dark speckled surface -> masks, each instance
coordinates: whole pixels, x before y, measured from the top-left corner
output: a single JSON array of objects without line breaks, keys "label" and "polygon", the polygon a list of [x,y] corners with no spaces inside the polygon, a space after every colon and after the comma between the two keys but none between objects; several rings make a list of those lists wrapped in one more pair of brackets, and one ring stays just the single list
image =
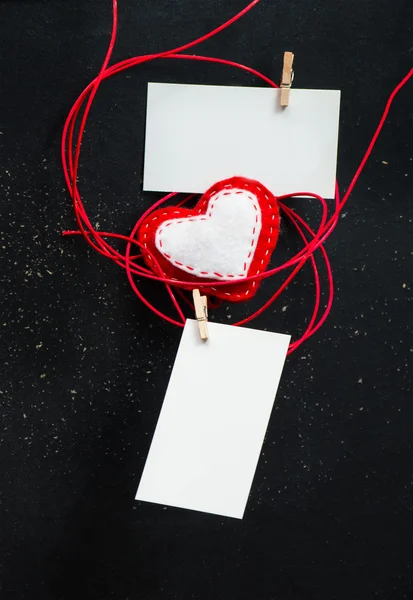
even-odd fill
[{"label": "dark speckled surface", "polygon": [[[62,239],[60,232],[75,225],[59,162],[59,140],[64,118],[78,93],[97,71],[107,46],[111,17],[111,1],[3,0],[0,6],[0,254],[1,341],[0,416],[0,596],[2,600],[131,599],[154,600],[356,600],[412,598],[413,424],[412,360],[413,356],[412,280],[413,258],[413,82],[398,96],[380,141],[328,245],[336,280],[336,298],[331,315],[321,331],[288,360],[244,521],[239,521],[134,502],[134,497],[179,340],[179,331],[157,320],[134,298],[123,272],[89,250],[80,239]],[[342,88],[339,178],[344,187],[349,184],[390,92],[413,64],[412,0],[293,0],[284,3],[263,0],[248,17],[203,47],[201,52],[244,62],[278,78],[283,50],[296,52],[296,87]],[[164,62],[124,73],[101,87],[86,135],[79,182],[90,213],[101,226],[126,233],[153,197],[141,194],[141,183],[146,81],[151,80],[196,83],[255,85],[252,77],[218,66]],[[149,51],[165,49],[199,36],[244,6],[243,0],[140,0],[119,0],[120,24],[115,60]],[[298,334],[309,316],[312,287],[310,271],[305,271],[273,309],[256,322],[257,327]],[[226,307],[214,317],[225,322],[247,308]],[[296,243],[286,227],[280,243],[280,252]]]}]

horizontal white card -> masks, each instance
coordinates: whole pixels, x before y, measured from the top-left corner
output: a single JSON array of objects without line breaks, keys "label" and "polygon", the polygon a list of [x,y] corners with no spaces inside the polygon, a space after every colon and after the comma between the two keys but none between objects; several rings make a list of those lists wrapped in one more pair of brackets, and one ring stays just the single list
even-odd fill
[{"label": "horizontal white card", "polygon": [[196,320],[188,320],[185,326],[166,394],[136,497],[140,500],[238,518],[243,516],[288,349],[291,336],[209,322],[209,339],[205,342],[201,341]]},{"label": "horizontal white card", "polygon": [[144,191],[203,193],[216,182],[236,175],[258,180],[277,195],[295,192],[314,192],[326,198],[333,198],[335,189],[340,100],[340,90],[313,90],[291,89],[289,107],[280,108],[279,89],[265,88],[148,83],[144,177]]}]

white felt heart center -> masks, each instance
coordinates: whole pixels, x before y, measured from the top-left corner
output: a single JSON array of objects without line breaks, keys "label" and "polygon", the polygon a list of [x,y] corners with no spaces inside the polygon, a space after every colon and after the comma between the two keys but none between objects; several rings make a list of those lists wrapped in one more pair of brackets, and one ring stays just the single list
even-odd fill
[{"label": "white felt heart center", "polygon": [[155,244],[160,253],[170,262],[184,271],[202,278],[219,278],[228,280],[246,277],[255,253],[262,223],[260,206],[257,198],[253,193],[240,189],[232,188],[222,190],[211,197],[206,213],[191,217],[171,219],[162,223],[156,231]]}]

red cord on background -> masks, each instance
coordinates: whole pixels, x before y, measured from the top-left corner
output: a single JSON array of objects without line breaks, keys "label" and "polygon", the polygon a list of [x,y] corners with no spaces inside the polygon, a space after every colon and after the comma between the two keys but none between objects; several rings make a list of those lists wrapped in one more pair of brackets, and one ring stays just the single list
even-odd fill
[{"label": "red cord on background", "polygon": [[[101,82],[105,79],[134,66],[156,59],[173,59],[206,61],[242,69],[261,79],[274,88],[279,87],[271,80],[254,69],[235,62],[217,58],[182,54],[187,50],[224,30],[244,15],[261,0],[254,0],[239,13],[209,33],[187,44],[165,52],[134,57],[108,67],[115,43],[118,23],[117,0],[113,0],[112,34],[106,55],[98,75],[85,89],[76,101],[68,115],[62,135],[61,152],[64,175],[72,200],[79,231],[66,231],[64,235],[81,234],[93,248],[125,269],[132,288],[141,301],[158,316],[175,325],[184,327],[185,317],[175,295],[176,291],[184,301],[189,302],[180,289],[172,290],[175,285],[190,289],[194,285],[187,282],[167,279],[152,255],[158,274],[153,273],[143,263],[136,234],[143,220],[154,210],[179,194],[171,192],[145,211],[136,224],[129,236],[108,232],[97,231],[90,222],[78,191],[77,178],[82,140],[89,112]],[[341,200],[337,183],[334,210],[329,218],[327,202],[318,195],[308,192],[297,192],[278,197],[281,212],[293,223],[304,243],[303,249],[285,263],[262,274],[248,277],[241,281],[267,278],[286,269],[292,268],[291,273],[273,296],[257,311],[234,325],[242,325],[249,322],[267,309],[281,294],[309,259],[313,270],[315,285],[315,301],[312,315],[304,334],[289,346],[289,353],[294,351],[320,328],[327,318],[333,302],[334,291],[332,271],[323,243],[335,228],[341,211],[348,199],[370,155],[381,131],[395,96],[413,75],[413,68],[396,87],[388,100],[382,117],[364,156],[345,194]],[[162,313],[145,298],[135,282],[136,276],[156,280],[164,283],[179,317],[179,321]],[[322,217],[316,232],[293,210],[286,205],[285,201],[298,196],[302,196],[319,201],[322,208]],[[328,300],[322,315],[318,318],[321,296],[320,278],[314,255],[316,249],[320,251],[326,267],[328,282]],[[114,238],[126,242],[126,251],[122,254],[107,241]],[[77,120],[84,105],[75,145],[74,139]],[[235,282],[216,281],[214,285],[229,285]],[[212,284],[199,282],[199,288]],[[192,196],[181,201],[179,205],[185,204]],[[139,253],[130,255],[135,246]]]}]

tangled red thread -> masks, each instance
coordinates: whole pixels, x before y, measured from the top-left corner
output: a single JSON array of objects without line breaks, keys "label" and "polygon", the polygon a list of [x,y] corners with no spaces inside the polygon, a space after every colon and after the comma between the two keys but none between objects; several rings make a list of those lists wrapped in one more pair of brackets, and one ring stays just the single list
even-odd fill
[{"label": "tangled red thread", "polygon": [[[63,170],[67,186],[73,202],[73,206],[79,231],[64,231],[64,235],[81,234],[95,250],[125,269],[132,289],[144,304],[157,315],[170,323],[183,327],[186,319],[176,295],[188,302],[182,291],[175,287],[194,288],[192,283],[165,278],[156,259],[152,256],[158,275],[148,269],[143,262],[141,254],[132,254],[132,249],[142,247],[137,238],[137,233],[142,222],[151,212],[178,195],[174,192],[163,197],[144,212],[128,236],[115,233],[97,231],[90,222],[79,193],[77,179],[82,140],[90,109],[102,81],[129,68],[157,59],[175,59],[213,62],[242,69],[252,74],[274,88],[278,87],[272,80],[250,67],[228,60],[204,56],[182,54],[187,50],[221,32],[243,16],[261,0],[254,0],[239,13],[209,33],[180,47],[164,52],[130,58],[108,67],[115,43],[118,23],[118,13],[117,0],[113,0],[113,15],[111,39],[102,67],[97,77],[91,81],[75,102],[66,120],[62,136],[61,151]],[[342,199],[337,184],[333,212],[330,216],[326,200],[315,193],[301,191],[277,197],[280,209],[285,217],[291,221],[303,241],[303,249],[283,264],[259,274],[243,278],[243,282],[258,279],[264,279],[287,269],[293,269],[272,297],[256,311],[234,325],[244,325],[262,313],[277,299],[309,260],[313,270],[315,286],[315,299],[312,315],[302,336],[290,344],[288,354],[292,353],[322,326],[330,312],[334,295],[333,277],[329,260],[323,244],[336,226],[339,216],[351,193],[371,153],[384,124],[395,96],[413,75],[412,68],[395,88],[388,99],[383,114],[361,162]],[[144,297],[134,279],[143,277],[164,283],[180,320],[173,318],[161,312]],[[286,201],[298,196],[316,200],[321,204],[322,214],[318,228],[315,232],[296,211],[287,205]],[[318,249],[326,266],[328,282],[328,299],[320,315],[321,293],[320,278],[314,254]],[[113,238],[124,241],[126,245],[124,253],[120,252],[107,241]],[[75,143],[75,129],[80,111],[84,107]],[[215,281],[213,286],[224,286],[235,282]],[[181,206],[187,203],[193,196],[188,196],[176,205]],[[211,282],[199,282],[198,288],[210,286]]]}]

